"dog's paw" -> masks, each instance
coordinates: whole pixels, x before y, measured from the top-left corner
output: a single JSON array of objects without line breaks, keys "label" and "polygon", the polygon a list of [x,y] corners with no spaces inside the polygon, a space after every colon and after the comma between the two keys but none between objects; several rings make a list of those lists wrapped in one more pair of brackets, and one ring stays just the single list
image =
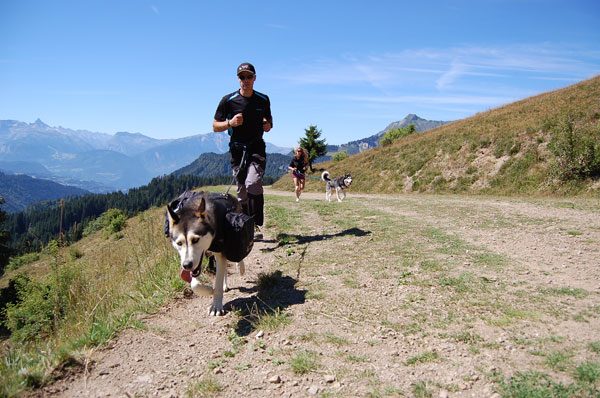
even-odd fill
[{"label": "dog's paw", "polygon": [[190,286],[193,292],[198,295],[201,296],[209,296],[213,295],[213,289],[211,286],[207,285],[202,285],[196,278],[192,278],[192,280]]},{"label": "dog's paw", "polygon": [[245,273],[245,265],[243,260],[239,262],[238,265],[240,275],[243,276]]},{"label": "dog's paw", "polygon": [[225,315],[225,311],[224,311],[223,307],[218,308],[213,305],[212,304],[209,310],[209,316],[221,316]]},{"label": "dog's paw", "polygon": [[221,316],[225,315],[225,312],[223,308],[223,300],[221,295],[221,297],[215,296],[213,296],[213,301],[211,306],[209,309],[209,316]]}]

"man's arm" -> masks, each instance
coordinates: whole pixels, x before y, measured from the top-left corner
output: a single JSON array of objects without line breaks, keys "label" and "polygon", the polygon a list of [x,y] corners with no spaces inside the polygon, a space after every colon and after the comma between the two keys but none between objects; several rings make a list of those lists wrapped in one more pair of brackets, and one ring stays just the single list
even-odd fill
[{"label": "man's arm", "polygon": [[226,130],[229,128],[230,124],[228,120],[224,121],[219,121],[215,119],[213,122],[213,131],[216,132],[221,132]]},{"label": "man's arm", "polygon": [[242,113],[239,113],[230,119],[226,119],[225,121],[220,121],[214,118],[213,125],[213,132],[221,132],[226,130],[230,128],[237,127],[243,123],[243,117]]},{"label": "man's arm", "polygon": [[270,100],[267,95],[267,104],[265,117],[263,119],[263,130],[264,132],[268,132],[272,129],[273,125],[273,121],[271,111],[270,104]]}]

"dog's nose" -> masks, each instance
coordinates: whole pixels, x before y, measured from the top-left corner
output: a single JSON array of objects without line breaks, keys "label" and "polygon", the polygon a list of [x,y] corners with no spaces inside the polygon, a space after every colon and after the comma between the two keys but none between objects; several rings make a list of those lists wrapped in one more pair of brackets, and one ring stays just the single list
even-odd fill
[{"label": "dog's nose", "polygon": [[183,268],[187,270],[191,270],[193,266],[193,262],[191,261],[187,261],[182,264]]}]

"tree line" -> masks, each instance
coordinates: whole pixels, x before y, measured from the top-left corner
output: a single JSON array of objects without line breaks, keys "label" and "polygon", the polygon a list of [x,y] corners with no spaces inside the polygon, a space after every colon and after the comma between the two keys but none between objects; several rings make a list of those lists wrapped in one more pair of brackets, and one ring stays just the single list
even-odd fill
[{"label": "tree line", "polygon": [[[4,220],[4,224],[0,230],[0,250],[9,251],[13,254],[20,254],[29,252],[38,251],[52,239],[58,239],[68,243],[75,242],[81,238],[86,225],[111,208],[122,210],[129,217],[155,206],[162,206],[185,190],[200,186],[228,184],[232,178],[227,176],[205,177],[190,175],[174,176],[170,174],[152,179],[150,183],[141,187],[130,189],[127,193],[121,192],[115,192],[104,194],[92,194],[66,199],[42,202],[31,206],[21,212],[10,214],[0,211],[0,221]],[[5,266],[0,262],[0,274]]]}]

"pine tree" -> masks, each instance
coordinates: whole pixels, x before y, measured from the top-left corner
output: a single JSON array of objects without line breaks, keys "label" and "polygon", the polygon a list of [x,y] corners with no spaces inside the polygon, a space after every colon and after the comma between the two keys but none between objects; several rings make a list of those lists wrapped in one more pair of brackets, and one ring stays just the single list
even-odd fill
[{"label": "pine tree", "polygon": [[316,125],[310,125],[305,131],[305,137],[300,139],[299,142],[300,147],[304,148],[308,153],[308,161],[311,172],[313,171],[312,163],[318,157],[326,155],[327,151],[327,145],[325,139],[319,139],[322,133],[322,131],[318,129]]},{"label": "pine tree", "polygon": [[[4,229],[4,222],[6,219],[6,213],[0,209],[0,275],[2,275],[5,267],[8,263],[11,252],[11,250],[8,244],[10,240],[10,235],[7,230]],[[4,198],[0,196],[0,205],[4,204],[5,202]]]}]

